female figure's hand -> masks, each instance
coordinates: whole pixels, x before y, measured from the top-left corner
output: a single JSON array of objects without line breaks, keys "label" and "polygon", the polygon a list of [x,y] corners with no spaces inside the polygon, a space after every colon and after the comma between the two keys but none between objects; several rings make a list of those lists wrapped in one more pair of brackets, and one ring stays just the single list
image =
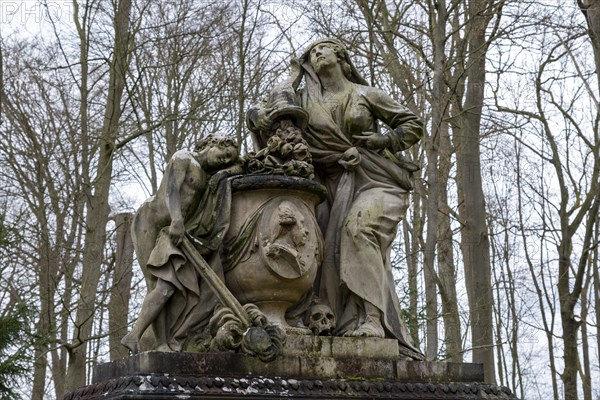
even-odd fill
[{"label": "female figure's hand", "polygon": [[271,108],[259,108],[257,111],[257,117],[255,122],[255,126],[261,131],[267,131],[271,128],[272,122],[269,118],[268,115],[272,112],[274,108],[270,107]]},{"label": "female figure's hand", "polygon": [[352,136],[358,146],[361,146],[371,150],[380,150],[390,146],[391,145],[391,141],[390,137],[381,134],[376,132],[363,132],[362,134],[358,134]]}]

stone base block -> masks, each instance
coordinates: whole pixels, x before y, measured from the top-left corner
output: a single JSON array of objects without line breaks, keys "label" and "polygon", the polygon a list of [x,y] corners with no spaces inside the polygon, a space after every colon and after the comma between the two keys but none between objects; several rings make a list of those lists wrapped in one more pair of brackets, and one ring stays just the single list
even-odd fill
[{"label": "stone base block", "polygon": [[392,359],[372,359],[353,357],[320,357],[308,355],[304,356],[282,356],[271,362],[265,363],[255,358],[235,353],[178,353],[146,352],[126,359],[99,365],[94,368],[93,383],[102,382],[125,376],[144,375],[236,377],[282,377],[313,380],[340,379],[351,381],[366,380],[435,383],[460,382],[483,382],[483,371],[480,364],[432,362],[420,362]]},{"label": "stone base block", "polygon": [[311,335],[289,335],[286,340],[283,350],[283,355],[310,357],[354,357],[375,359],[379,358],[384,359],[397,359],[399,352],[398,341],[393,339],[365,338],[339,337],[313,336]]},{"label": "stone base block", "polygon": [[289,336],[284,355],[269,363],[238,353],[176,353],[146,352],[121,360],[95,366],[92,385],[77,390],[66,395],[64,400],[213,399],[277,399],[286,398],[319,399],[451,399],[455,400],[490,399],[517,399],[507,388],[477,383],[483,381],[483,369],[481,364],[432,362],[418,362],[399,359],[396,342],[391,340],[352,338],[323,338],[307,336]]}]

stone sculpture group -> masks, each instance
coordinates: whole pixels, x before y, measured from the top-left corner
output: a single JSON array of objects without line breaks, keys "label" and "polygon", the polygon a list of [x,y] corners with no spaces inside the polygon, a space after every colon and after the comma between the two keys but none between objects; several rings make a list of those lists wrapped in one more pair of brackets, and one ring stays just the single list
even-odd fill
[{"label": "stone sculpture group", "polygon": [[420,140],[424,127],[420,119],[381,90],[368,85],[355,68],[344,46],[337,39],[325,39],[312,43],[300,57],[292,59],[291,77],[275,86],[267,100],[252,107],[247,114],[247,125],[251,132],[256,151],[240,158],[236,144],[230,139],[208,136],[191,151],[178,151],[169,162],[157,194],[146,201],[138,211],[133,224],[135,250],[149,289],[136,324],[121,342],[133,352],[149,350],[170,351],[240,350],[269,362],[280,353],[286,334],[392,338],[398,340],[401,356],[421,361],[423,355],[413,344],[402,319],[391,267],[391,249],[397,226],[405,214],[415,165],[403,160],[400,153]]}]

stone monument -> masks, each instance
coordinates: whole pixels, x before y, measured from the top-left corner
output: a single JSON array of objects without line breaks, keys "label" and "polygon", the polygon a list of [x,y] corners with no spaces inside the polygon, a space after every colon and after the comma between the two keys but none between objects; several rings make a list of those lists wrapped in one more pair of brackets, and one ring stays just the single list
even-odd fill
[{"label": "stone monument", "polygon": [[[134,327],[121,342],[133,352],[130,358],[96,366],[92,384],[66,395],[65,400],[118,399],[227,399],[249,398],[462,399],[516,399],[507,388],[483,384],[482,365],[428,362],[406,331],[392,277],[391,247],[397,228],[407,209],[412,174],[418,167],[403,160],[401,152],[419,141],[424,131],[420,119],[381,90],[369,86],[355,68],[344,46],[336,39],[324,39],[311,44],[301,56],[292,60],[292,76],[274,87],[267,100],[252,107],[246,115],[256,150],[240,158],[233,140],[211,136],[202,140],[193,151],[179,151],[170,161],[157,194],[146,201],[136,215],[132,229],[136,252],[149,289]],[[381,133],[380,122],[390,129]]]}]

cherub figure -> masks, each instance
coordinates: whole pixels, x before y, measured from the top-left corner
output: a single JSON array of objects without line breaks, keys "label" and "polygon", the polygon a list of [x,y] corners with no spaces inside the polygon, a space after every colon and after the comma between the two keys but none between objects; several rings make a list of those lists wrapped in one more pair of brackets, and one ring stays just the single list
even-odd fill
[{"label": "cherub figure", "polygon": [[140,338],[151,324],[157,342],[150,348],[161,351],[180,351],[190,331],[206,322],[216,304],[213,294],[203,286],[196,271],[178,247],[187,231],[200,241],[198,250],[212,266],[218,256],[215,251],[222,238],[229,220],[218,216],[229,211],[219,198],[219,183],[226,174],[215,174],[226,169],[235,170],[239,159],[237,146],[232,139],[211,135],[201,140],[193,151],[181,150],[175,153],[169,161],[157,193],[144,202],[136,214],[132,228],[132,234],[136,253],[148,285],[148,291],[137,320],[131,331],[120,342],[134,353],[139,351]]}]

